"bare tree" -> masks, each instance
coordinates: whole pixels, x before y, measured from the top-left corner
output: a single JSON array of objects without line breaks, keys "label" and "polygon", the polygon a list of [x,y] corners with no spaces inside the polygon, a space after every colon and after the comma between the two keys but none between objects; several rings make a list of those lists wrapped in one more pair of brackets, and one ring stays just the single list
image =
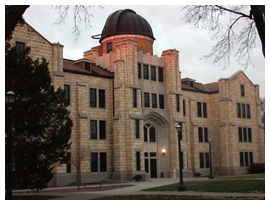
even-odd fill
[{"label": "bare tree", "polygon": [[[75,43],[77,41],[81,33],[80,26],[81,22],[85,24],[85,29],[90,29],[91,27],[90,21],[91,17],[94,17],[89,11],[90,8],[94,6],[76,5],[72,6],[68,5],[59,5],[61,6],[57,6],[53,7],[59,12],[59,17],[57,21],[56,22],[58,25],[63,24],[64,24],[67,18],[70,11],[71,10],[73,10],[73,17],[74,25],[72,34],[73,34]],[[98,7],[101,9],[104,7],[100,6]]]},{"label": "bare tree", "polygon": [[83,160],[84,160],[87,155],[89,155],[90,151],[88,150],[90,150],[88,146],[86,145],[85,145],[81,147],[79,152],[78,153],[74,153],[71,157],[71,164],[76,168],[77,174],[77,187],[79,191],[79,186],[81,182],[81,164]]},{"label": "bare tree", "polygon": [[[230,63],[230,58],[235,46],[239,46],[235,53],[234,53],[240,65],[246,69],[249,65],[253,65],[251,57],[251,53],[255,46],[255,41],[258,33],[261,41],[263,55],[265,56],[265,5],[235,6],[226,6],[226,7],[218,5],[196,5],[194,6],[187,6],[183,8],[186,12],[184,19],[186,23],[192,23],[194,27],[213,31],[214,33],[211,39],[217,39],[218,41],[212,48],[210,54],[202,56],[202,59],[213,59],[213,63],[223,64],[225,69]],[[222,17],[226,14],[230,14],[230,22],[225,25],[222,22]],[[239,30],[239,24],[246,25]]]}]

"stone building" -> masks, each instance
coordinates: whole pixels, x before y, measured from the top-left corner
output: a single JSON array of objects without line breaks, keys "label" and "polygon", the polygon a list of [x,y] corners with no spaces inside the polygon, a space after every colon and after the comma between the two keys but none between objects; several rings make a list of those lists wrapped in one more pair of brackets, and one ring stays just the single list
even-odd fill
[{"label": "stone building", "polygon": [[66,92],[66,102],[74,124],[71,138],[70,163],[55,168],[53,179],[49,186],[60,186],[75,182],[77,169],[73,162],[79,156],[85,156],[81,161],[81,178],[82,182],[106,180],[131,180],[134,175],[141,174],[146,181],[150,178],[159,178],[178,177],[179,165],[178,134],[175,127],[180,124],[182,128],[181,136],[183,173],[185,177],[192,177],[195,172],[200,172],[204,175],[209,175],[209,144],[210,138],[212,145],[212,163],[214,175],[229,175],[247,173],[250,163],[263,163],[265,159],[264,142],[259,95],[259,86],[252,83],[246,75],[240,70],[228,78],[221,78],[217,82],[206,84],[199,83],[190,78],[181,79],[181,72],[179,68],[179,52],[174,49],[163,50],[161,57],[153,55],[153,44],[155,40],[151,27],[145,19],[130,9],[115,11],[108,17],[101,35],[92,36],[99,39],[99,45],[83,53],[83,58],[75,60],[63,59],[63,45],[56,43],[52,43],[47,40],[27,23],[16,27],[11,42],[13,46],[22,47],[31,46],[31,58],[44,57],[49,61],[49,66],[54,86],[64,88]]}]

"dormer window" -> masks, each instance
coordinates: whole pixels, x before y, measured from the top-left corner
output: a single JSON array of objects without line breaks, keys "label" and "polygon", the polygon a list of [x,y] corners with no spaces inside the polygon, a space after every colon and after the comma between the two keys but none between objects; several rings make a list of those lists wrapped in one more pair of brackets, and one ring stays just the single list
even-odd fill
[{"label": "dormer window", "polygon": [[89,62],[85,62],[85,69],[90,72],[90,63]]},{"label": "dormer window", "polygon": [[193,89],[194,85],[193,81],[190,81],[190,87],[192,87]]}]

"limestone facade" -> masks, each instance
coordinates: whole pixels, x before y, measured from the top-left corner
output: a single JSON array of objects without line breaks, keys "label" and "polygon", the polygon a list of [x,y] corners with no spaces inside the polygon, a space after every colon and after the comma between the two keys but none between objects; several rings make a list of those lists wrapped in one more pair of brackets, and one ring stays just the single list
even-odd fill
[{"label": "limestone facade", "polygon": [[[105,180],[132,180],[133,175],[142,174],[144,181],[150,178],[173,177],[178,177],[179,167],[179,160],[178,137],[175,126],[180,123],[182,127],[182,137],[181,144],[183,156],[183,172],[185,177],[192,177],[195,172],[202,172],[204,176],[209,174],[209,138],[212,145],[212,163],[214,175],[226,175],[247,173],[249,163],[264,163],[265,157],[265,151],[264,133],[262,128],[261,109],[259,98],[259,86],[252,83],[242,71],[238,71],[229,78],[221,79],[211,84],[201,84],[191,79],[182,79],[179,69],[179,52],[174,49],[165,50],[160,58],[138,50],[138,41],[132,38],[122,38],[114,43],[114,51],[106,54],[99,55],[98,49],[94,48],[84,53],[84,58],[77,61],[73,60],[63,59],[63,46],[58,43],[51,43],[26,23],[15,28],[11,44],[15,46],[17,42],[22,42],[31,47],[31,55],[32,59],[44,57],[49,63],[49,67],[55,88],[66,86],[70,88],[68,97],[70,102],[67,108],[71,111],[70,116],[74,124],[71,137],[72,145],[70,152],[71,159],[75,159],[80,155],[85,155],[81,162],[81,181],[85,182]],[[66,165],[58,166],[54,171],[54,176],[49,186],[61,186],[76,182],[77,167],[71,162]],[[94,98],[90,97],[92,90],[95,94]],[[96,102],[96,106],[91,106],[91,101]],[[241,89],[244,89],[244,96],[241,95]]]}]

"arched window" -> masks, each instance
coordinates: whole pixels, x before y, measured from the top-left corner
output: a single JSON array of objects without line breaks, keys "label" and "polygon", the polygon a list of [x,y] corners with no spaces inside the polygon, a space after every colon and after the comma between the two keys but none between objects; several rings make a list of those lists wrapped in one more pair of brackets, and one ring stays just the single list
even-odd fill
[{"label": "arched window", "polygon": [[144,142],[156,142],[156,134],[155,129],[152,125],[148,124],[147,123],[144,127]]}]

